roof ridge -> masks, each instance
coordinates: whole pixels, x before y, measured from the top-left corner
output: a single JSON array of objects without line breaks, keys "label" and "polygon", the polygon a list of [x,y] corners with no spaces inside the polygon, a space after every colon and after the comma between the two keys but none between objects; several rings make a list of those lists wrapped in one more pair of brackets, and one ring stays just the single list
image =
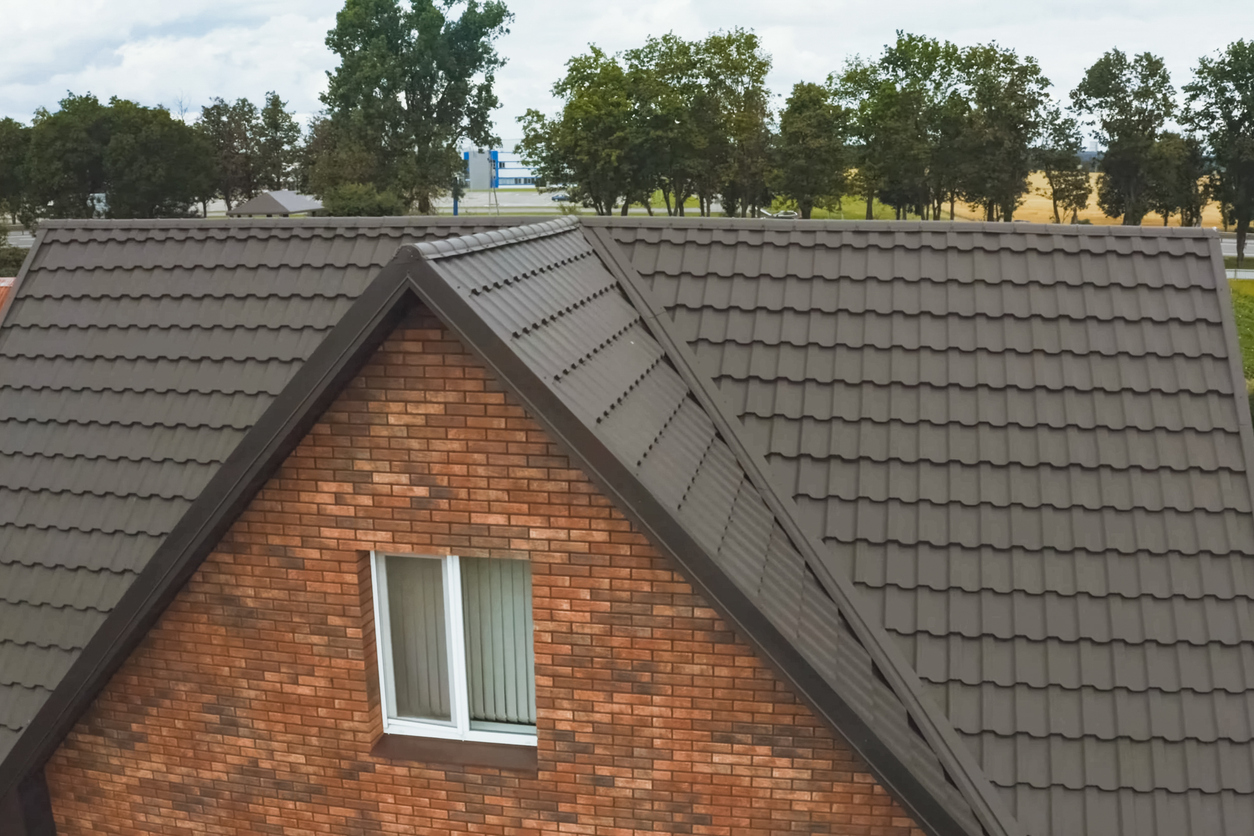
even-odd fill
[{"label": "roof ridge", "polygon": [[361,217],[327,216],[308,218],[247,218],[137,219],[50,219],[40,222],[40,229],[127,229],[150,230],[192,229],[271,228],[301,227],[316,228],[362,228],[366,229],[473,225],[477,223],[499,225],[499,222],[520,219],[530,220],[531,216],[516,215],[484,216],[430,216],[412,215],[406,216]]},{"label": "roof ridge", "polygon": [[1055,224],[1031,222],[942,221],[912,221],[844,219],[793,220],[714,217],[638,216],[620,217],[590,216],[579,220],[586,226],[599,228],[620,227],[643,228],[663,228],[674,227],[719,230],[743,229],[782,232],[847,231],[852,232],[887,232],[980,233],[1004,235],[1029,233],[1083,237],[1128,237],[1200,239],[1221,237],[1216,229],[1201,227],[1172,227],[1081,224]]},{"label": "roof ridge", "polygon": [[783,497],[767,474],[766,461],[760,461],[740,435],[739,420],[729,414],[708,377],[696,371],[699,367],[685,342],[670,331],[668,315],[656,305],[649,290],[619,247],[604,229],[589,229],[593,242],[607,259],[607,266],[616,274],[634,305],[642,312],[665,351],[733,451],[739,463],[827,593],[831,596],[850,624],[851,630],[882,668],[892,688],[967,801],[987,833],[1017,834],[1023,831],[950,722],[922,691],[922,680],[893,644],[885,629],[864,615],[855,590],[829,564],[824,551],[797,523],[794,500]]},{"label": "roof ridge", "polygon": [[550,221],[518,226],[487,230],[469,235],[404,245],[401,249],[411,249],[427,260],[433,260],[501,247],[565,233],[579,226],[579,220],[570,215]]}]

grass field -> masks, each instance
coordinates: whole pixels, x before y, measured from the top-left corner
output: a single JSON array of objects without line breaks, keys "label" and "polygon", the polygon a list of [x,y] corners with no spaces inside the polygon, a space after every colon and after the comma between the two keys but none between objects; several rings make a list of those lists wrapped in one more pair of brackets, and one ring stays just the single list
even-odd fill
[{"label": "grass field", "polygon": [[1243,366],[1248,390],[1254,383],[1254,281],[1244,280],[1229,280],[1242,357]]},{"label": "grass field", "polygon": [[[1024,203],[1015,212],[1015,220],[1044,223],[1053,223],[1053,211],[1043,175],[1034,172],[1030,177],[1031,190]],[[1096,225],[1114,225],[1120,223],[1120,219],[1106,217],[1097,206],[1096,195],[1098,174],[1092,172],[1090,176],[1094,191],[1090,198],[1087,210],[1079,214],[1079,220],[1086,221]],[[1218,206],[1212,203],[1204,209],[1202,225],[1206,227],[1218,227],[1222,225]],[[960,205],[955,213],[959,218],[976,219],[981,217],[977,209]],[[1161,218],[1155,214],[1144,218],[1144,226],[1161,225]],[[1179,225],[1179,216],[1172,216],[1169,225],[1175,226]],[[1064,218],[1065,223],[1070,218]]]}]

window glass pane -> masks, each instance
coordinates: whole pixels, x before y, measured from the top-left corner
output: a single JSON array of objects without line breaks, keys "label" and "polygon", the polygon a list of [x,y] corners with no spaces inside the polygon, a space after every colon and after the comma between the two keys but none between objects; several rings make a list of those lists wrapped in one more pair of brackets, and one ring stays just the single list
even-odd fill
[{"label": "window glass pane", "polygon": [[442,560],[387,555],[386,574],[397,717],[451,721],[450,698],[442,566]]},{"label": "window glass pane", "polygon": [[[470,558],[461,557],[469,711],[472,729],[493,730],[504,724],[534,727],[536,716],[530,563],[525,560]],[[514,731],[532,731],[515,727]]]}]

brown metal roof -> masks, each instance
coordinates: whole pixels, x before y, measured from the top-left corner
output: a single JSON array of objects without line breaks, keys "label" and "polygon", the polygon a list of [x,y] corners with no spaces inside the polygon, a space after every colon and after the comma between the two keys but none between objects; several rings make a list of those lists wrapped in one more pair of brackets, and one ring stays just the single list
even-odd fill
[{"label": "brown metal roof", "polygon": [[[0,520],[0,566],[21,564],[14,595],[20,618],[0,609],[0,671],[56,682],[85,642],[73,699],[0,692],[0,730],[34,710],[70,723],[108,667],[194,567],[203,545],[303,420],[353,367],[347,358],[388,322],[412,271],[430,279],[413,286],[510,381],[532,382],[520,393],[621,504],[720,601],[829,719],[864,747],[873,767],[932,832],[1023,831],[1034,834],[1244,833],[1254,816],[1254,645],[1244,578],[1254,542],[1250,513],[1251,429],[1228,294],[1214,237],[1197,231],[1097,230],[1035,226],[585,219],[583,237],[560,225],[420,248],[370,282],[371,223],[348,224],[328,270],[303,264],[299,241],[327,222],[255,224],[257,235],[210,224],[199,238],[178,225],[146,235],[141,225],[96,224],[39,252],[0,333],[0,387],[0,456],[95,459],[121,449],[116,477],[91,467],[58,471],[0,458],[0,488],[19,500],[21,519]],[[191,337],[154,354],[135,345],[182,328]],[[17,625],[42,607],[67,615],[37,629]],[[142,550],[179,570],[158,576],[135,557]],[[89,581],[108,573],[131,584],[97,591]],[[133,617],[102,616],[121,593]],[[129,263],[111,236],[138,242]],[[365,270],[359,285],[343,286],[352,269]],[[267,338],[239,347],[254,329]]]},{"label": "brown metal roof", "polygon": [[926,224],[796,225],[626,220],[605,226],[642,276],[641,285],[669,315],[663,324],[688,346],[795,507],[797,521],[824,545],[865,602],[865,611],[886,628],[1029,834],[1241,833],[1254,818],[1254,637],[1245,578],[1254,568],[1254,519],[1250,514],[1250,423],[1227,288],[1214,235],[1194,230],[1093,230],[1022,225]]},{"label": "brown metal roof", "polygon": [[592,247],[572,219],[413,247],[423,257],[409,271],[422,300],[463,338],[612,499],[680,566],[720,611],[782,671],[797,691],[861,754],[875,775],[929,834],[1006,834],[1019,832],[973,761],[919,699],[920,684],[902,660],[883,652],[889,640],[878,625],[869,624],[850,602],[848,585],[834,579],[783,511],[763,475],[763,463],[752,459],[712,392],[694,375],[687,351],[654,330],[656,313],[635,293],[614,252]]},{"label": "brown metal roof", "polygon": [[225,222],[46,222],[0,326],[0,762],[157,549],[250,429],[380,269],[406,243],[526,223],[529,219],[492,218],[467,222],[454,219],[229,221]]}]

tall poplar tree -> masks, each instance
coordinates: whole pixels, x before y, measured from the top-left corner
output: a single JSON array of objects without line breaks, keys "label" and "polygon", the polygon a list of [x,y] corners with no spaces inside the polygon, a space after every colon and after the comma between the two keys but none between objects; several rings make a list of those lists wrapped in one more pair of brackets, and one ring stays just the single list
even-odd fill
[{"label": "tall poplar tree", "polygon": [[334,146],[372,159],[371,182],[379,191],[392,190],[423,213],[430,213],[433,198],[447,191],[462,171],[459,142],[488,147],[501,142],[492,132],[491,113],[496,108],[495,73],[505,63],[494,46],[513,17],[501,0],[347,0],[325,42],[340,59],[340,65],[328,75],[328,89],[322,98],[335,131],[342,137]]}]

